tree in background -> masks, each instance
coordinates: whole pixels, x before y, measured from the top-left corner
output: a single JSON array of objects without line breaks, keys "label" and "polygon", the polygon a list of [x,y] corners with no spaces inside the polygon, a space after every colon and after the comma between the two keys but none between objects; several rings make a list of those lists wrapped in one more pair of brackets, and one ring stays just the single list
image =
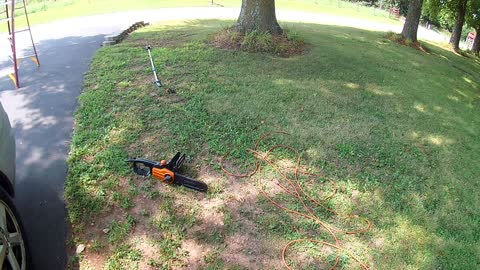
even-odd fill
[{"label": "tree in background", "polygon": [[446,2],[439,0],[424,0],[422,11],[422,19],[427,21],[434,25],[451,31],[453,26],[453,15],[450,9],[446,8]]},{"label": "tree in background", "polygon": [[477,55],[479,55],[480,49],[480,27],[476,29],[476,34],[472,47],[472,52],[473,52]]},{"label": "tree in background", "polygon": [[407,14],[406,18],[402,32],[402,36],[406,39],[415,42],[417,41],[417,34],[422,8],[423,0],[411,0],[409,5]]},{"label": "tree in background", "polygon": [[347,1],[356,3],[361,2],[365,3],[365,5],[370,6],[372,6],[384,8],[396,7],[400,9],[400,14],[402,15],[406,15],[409,5],[409,0],[347,0]]},{"label": "tree in background", "polygon": [[[442,27],[451,31],[452,33],[449,43],[452,45],[455,50],[459,50],[459,43],[462,36],[462,30],[465,20],[466,11],[468,0],[425,0],[423,12],[427,19],[438,24]],[[472,0],[477,1],[479,0]]]},{"label": "tree in background", "polygon": [[263,32],[267,32],[271,34],[281,34],[283,31],[277,21],[275,11],[275,0],[242,0],[241,11],[239,17],[235,26],[236,30],[243,33],[247,33],[256,30]]},{"label": "tree in background", "polygon": [[445,25],[440,22],[440,18],[441,6],[442,6],[438,0],[424,0],[422,10],[422,20],[428,21],[430,23],[437,26],[438,27],[442,27],[448,29]]},{"label": "tree in background", "polygon": [[451,37],[449,43],[453,46],[454,50],[459,50],[459,45],[462,33],[462,29],[465,22],[465,18],[466,14],[468,0],[454,0],[450,2],[452,2],[456,17],[455,22],[455,23]]},{"label": "tree in background", "polygon": [[467,7],[467,12],[466,21],[469,26],[475,29],[476,35],[473,43],[472,50],[474,53],[478,55],[480,51],[480,1],[470,1]]}]

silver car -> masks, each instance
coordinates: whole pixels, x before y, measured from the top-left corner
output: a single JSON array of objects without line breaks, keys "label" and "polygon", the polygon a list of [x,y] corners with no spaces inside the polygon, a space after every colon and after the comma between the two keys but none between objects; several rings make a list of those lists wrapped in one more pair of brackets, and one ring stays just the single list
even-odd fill
[{"label": "silver car", "polygon": [[29,261],[30,257],[28,251],[28,247],[24,232],[22,223],[20,219],[17,211],[12,201],[14,195],[15,177],[15,165],[16,151],[14,134],[7,115],[0,102],[0,269],[24,270],[29,269]]}]

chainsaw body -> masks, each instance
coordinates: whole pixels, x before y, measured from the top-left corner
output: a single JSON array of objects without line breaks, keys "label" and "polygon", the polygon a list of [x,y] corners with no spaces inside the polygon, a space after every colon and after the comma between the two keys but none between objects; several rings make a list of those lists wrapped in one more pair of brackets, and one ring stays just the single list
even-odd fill
[{"label": "chainsaw body", "polygon": [[168,184],[182,185],[188,188],[196,190],[201,192],[205,192],[208,190],[208,186],[203,182],[187,177],[178,173],[179,170],[185,159],[185,154],[178,153],[169,161],[163,160],[160,162],[155,162],[150,160],[144,159],[135,159],[137,158],[126,160],[132,163],[134,172],[140,175],[145,176],[152,176]]}]

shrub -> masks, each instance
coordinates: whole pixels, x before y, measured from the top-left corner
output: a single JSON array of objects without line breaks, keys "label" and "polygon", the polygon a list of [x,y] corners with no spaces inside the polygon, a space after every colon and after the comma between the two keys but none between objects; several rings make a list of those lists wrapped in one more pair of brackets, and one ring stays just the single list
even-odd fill
[{"label": "shrub", "polygon": [[284,57],[300,54],[305,50],[305,42],[302,36],[298,32],[290,31],[286,31],[280,35],[273,35],[268,32],[264,32],[255,30],[244,34],[236,31],[232,28],[226,28],[214,36],[214,45],[218,47],[229,49],[234,49],[251,52],[255,52],[271,54]]},{"label": "shrub", "polygon": [[242,49],[247,50],[245,51],[260,52],[270,52],[275,49],[274,48],[273,39],[271,34],[267,32],[260,32],[255,30],[253,31],[248,33],[244,35],[243,41],[241,44]]},{"label": "shrub", "polygon": [[415,46],[415,42],[414,42],[410,39],[405,39],[404,42],[406,46],[413,47]]},{"label": "shrub", "polygon": [[398,34],[394,32],[389,31],[389,32],[386,33],[385,37],[390,40],[398,43],[403,43],[404,41],[404,37],[400,34]]}]

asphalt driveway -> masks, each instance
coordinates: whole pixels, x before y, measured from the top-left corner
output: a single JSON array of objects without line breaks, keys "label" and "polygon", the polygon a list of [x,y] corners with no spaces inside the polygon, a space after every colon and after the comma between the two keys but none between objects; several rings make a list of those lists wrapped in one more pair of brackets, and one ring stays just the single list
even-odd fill
[{"label": "asphalt driveway", "polygon": [[[73,114],[77,105],[76,98],[80,94],[82,86],[82,75],[88,68],[90,60],[103,40],[103,35],[94,35],[90,36],[74,36],[51,40],[43,40],[38,43],[42,67],[37,71],[33,63],[22,63],[21,82],[24,86],[18,90],[13,89],[11,81],[3,76],[0,82],[0,99],[13,123],[16,135],[17,151],[17,176],[15,201],[26,227],[26,231],[32,251],[34,262],[36,269],[64,269],[66,258],[65,240],[67,235],[66,216],[65,204],[62,197],[67,170],[66,161],[73,124]],[[6,64],[2,62],[2,67]]]},{"label": "asphalt driveway", "polygon": [[[201,18],[235,18],[239,14],[239,9],[215,8],[182,8],[118,13],[67,20],[34,27],[32,31],[38,48],[41,66],[38,70],[30,61],[22,61],[20,77],[21,89],[16,90],[6,75],[10,69],[5,52],[0,55],[0,100],[10,117],[16,133],[17,151],[17,162],[16,203],[26,227],[26,232],[31,246],[33,259],[36,269],[64,269],[67,261],[66,240],[68,234],[65,203],[63,197],[64,184],[67,172],[66,159],[68,155],[70,140],[73,128],[73,116],[77,103],[77,97],[81,93],[83,77],[96,50],[100,48],[105,35],[118,31],[139,20],[152,21]],[[359,27],[385,31],[389,30],[398,31],[400,27],[332,16],[285,11],[278,11],[278,17],[283,20],[296,21],[301,17],[303,21]],[[427,32],[423,29],[419,32],[421,37],[432,39],[440,38],[431,32]],[[8,51],[7,43],[0,43],[0,52]]]},{"label": "asphalt driveway", "polygon": [[[10,117],[16,133],[17,157],[16,205],[24,222],[32,253],[35,269],[64,269],[67,261],[66,244],[67,233],[66,210],[63,195],[64,184],[67,171],[66,160],[69,150],[69,142],[72,132],[74,111],[77,105],[77,98],[82,88],[83,73],[87,71],[92,57],[101,44],[105,34],[116,30],[115,26],[101,29],[83,29],[83,34],[79,26],[73,33],[55,32],[56,26],[43,26],[39,30],[34,29],[41,65],[39,69],[30,61],[21,62],[20,82],[23,88],[15,90],[12,83],[6,76],[0,76],[0,99]],[[5,72],[11,66],[3,58],[0,65],[1,72]]]}]

